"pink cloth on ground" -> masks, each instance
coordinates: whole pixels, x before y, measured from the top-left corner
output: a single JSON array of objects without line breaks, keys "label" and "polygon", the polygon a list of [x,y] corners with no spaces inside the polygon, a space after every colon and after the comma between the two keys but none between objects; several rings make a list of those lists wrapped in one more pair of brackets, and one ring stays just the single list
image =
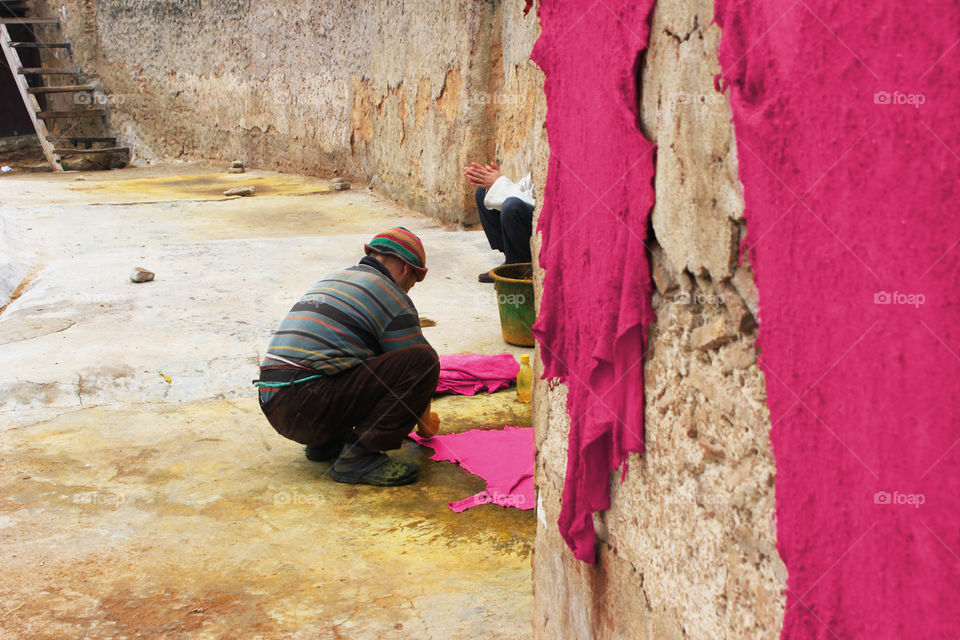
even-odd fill
[{"label": "pink cloth on ground", "polygon": [[511,354],[504,353],[495,355],[467,354],[452,354],[440,356],[441,371],[436,393],[448,393],[464,395],[473,395],[483,390],[493,393],[514,383],[520,366]]},{"label": "pink cloth on ground", "polygon": [[542,32],[531,56],[544,72],[550,157],[544,199],[538,225],[543,240],[538,259],[545,272],[539,319],[533,331],[540,344],[545,378],[558,378],[568,386],[567,409],[570,419],[568,458],[559,524],[559,531],[578,559],[592,563],[596,559],[592,513],[610,508],[610,472],[625,464],[629,452],[643,452],[643,365],[647,326],[653,321],[650,275],[644,246],[654,195],[655,146],[643,137],[637,125],[636,64],[647,45],[653,0],[607,0],[593,7],[573,0],[545,0],[538,6]]},{"label": "pink cloth on ground", "polygon": [[716,18],[722,29],[720,59],[731,102],[748,232],[745,244],[754,267],[760,295],[759,363],[765,373],[775,459],[777,545],[788,573],[783,638],[957,638],[960,634],[960,363],[960,303],[956,279],[960,269],[960,80],[960,6],[955,2],[717,0]]},{"label": "pink cloth on ground", "polygon": [[526,510],[534,508],[533,453],[533,429],[507,426],[500,430],[475,430],[426,438],[411,434],[412,438],[421,445],[432,448],[435,452],[431,459],[457,463],[469,472],[486,480],[487,486],[485,491],[460,501],[449,503],[450,510],[460,512],[480,504],[489,503]]}]

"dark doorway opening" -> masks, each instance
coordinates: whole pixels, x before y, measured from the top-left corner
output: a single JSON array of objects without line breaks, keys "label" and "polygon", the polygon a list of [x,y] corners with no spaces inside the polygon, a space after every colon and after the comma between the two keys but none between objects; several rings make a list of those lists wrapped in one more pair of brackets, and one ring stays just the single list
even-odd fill
[{"label": "dark doorway opening", "polygon": [[[15,82],[14,72],[7,63],[6,57],[0,54],[0,137],[35,134],[34,127]],[[12,41],[27,42],[37,41],[31,26],[11,24],[7,26]],[[13,5],[20,3],[9,3],[0,1],[0,18],[24,17],[25,11]],[[21,50],[21,58],[25,66],[39,66],[39,50]]]}]

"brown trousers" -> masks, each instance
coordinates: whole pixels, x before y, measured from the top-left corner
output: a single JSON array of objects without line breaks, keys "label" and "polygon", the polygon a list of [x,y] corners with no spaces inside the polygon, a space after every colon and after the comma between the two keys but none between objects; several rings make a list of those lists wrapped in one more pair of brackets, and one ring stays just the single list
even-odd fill
[{"label": "brown trousers", "polygon": [[[400,448],[403,438],[413,429],[428,406],[437,386],[440,369],[438,354],[428,345],[416,345],[374,357],[345,372],[282,388],[266,403],[261,402],[261,409],[272,426],[282,436],[308,446],[320,446],[344,439],[354,427],[362,445],[368,449],[381,451]],[[311,374],[303,371],[294,375],[301,378]],[[274,369],[272,379],[278,379]]]}]

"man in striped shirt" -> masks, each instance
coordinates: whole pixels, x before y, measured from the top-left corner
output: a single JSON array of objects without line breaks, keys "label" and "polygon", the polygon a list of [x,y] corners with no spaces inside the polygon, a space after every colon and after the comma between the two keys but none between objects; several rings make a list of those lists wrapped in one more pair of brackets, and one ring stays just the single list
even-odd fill
[{"label": "man in striped shirt", "polygon": [[425,251],[419,237],[401,226],[376,235],[364,248],[366,255],[359,264],[333,274],[317,282],[289,311],[273,337],[261,366],[259,386],[260,405],[269,422],[282,435],[306,446],[306,457],[316,461],[336,459],[330,473],[337,482],[388,486],[410,484],[419,478],[418,466],[389,459],[382,451],[400,448],[403,438],[417,425],[422,435],[436,434],[440,421],[430,410],[430,401],[439,380],[439,357],[421,334],[418,313],[407,294],[427,273]]}]

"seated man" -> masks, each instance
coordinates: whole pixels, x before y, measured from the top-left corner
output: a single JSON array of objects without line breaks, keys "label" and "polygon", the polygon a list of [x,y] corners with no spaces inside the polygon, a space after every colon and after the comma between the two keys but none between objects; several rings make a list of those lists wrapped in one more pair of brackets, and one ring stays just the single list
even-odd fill
[{"label": "seated man", "polygon": [[[481,223],[491,248],[505,253],[505,264],[531,262],[530,240],[535,202],[531,178],[529,174],[517,184],[501,174],[496,163],[490,163],[487,167],[472,162],[464,171],[468,181],[476,188],[476,200]],[[479,282],[493,282],[487,271],[478,276]]]},{"label": "seated man", "polygon": [[417,425],[422,435],[435,435],[439,429],[439,419],[430,410],[431,398],[437,387],[440,368],[438,355],[421,334],[418,314],[407,292],[427,274],[424,248],[418,236],[399,226],[377,235],[364,247],[366,255],[360,263],[320,280],[291,308],[273,337],[260,369],[259,394],[261,409],[278,434],[305,445],[307,458],[314,461],[335,460],[330,473],[336,482],[388,486],[410,484],[419,478],[419,466],[391,460],[383,451],[400,448],[403,438]]}]

